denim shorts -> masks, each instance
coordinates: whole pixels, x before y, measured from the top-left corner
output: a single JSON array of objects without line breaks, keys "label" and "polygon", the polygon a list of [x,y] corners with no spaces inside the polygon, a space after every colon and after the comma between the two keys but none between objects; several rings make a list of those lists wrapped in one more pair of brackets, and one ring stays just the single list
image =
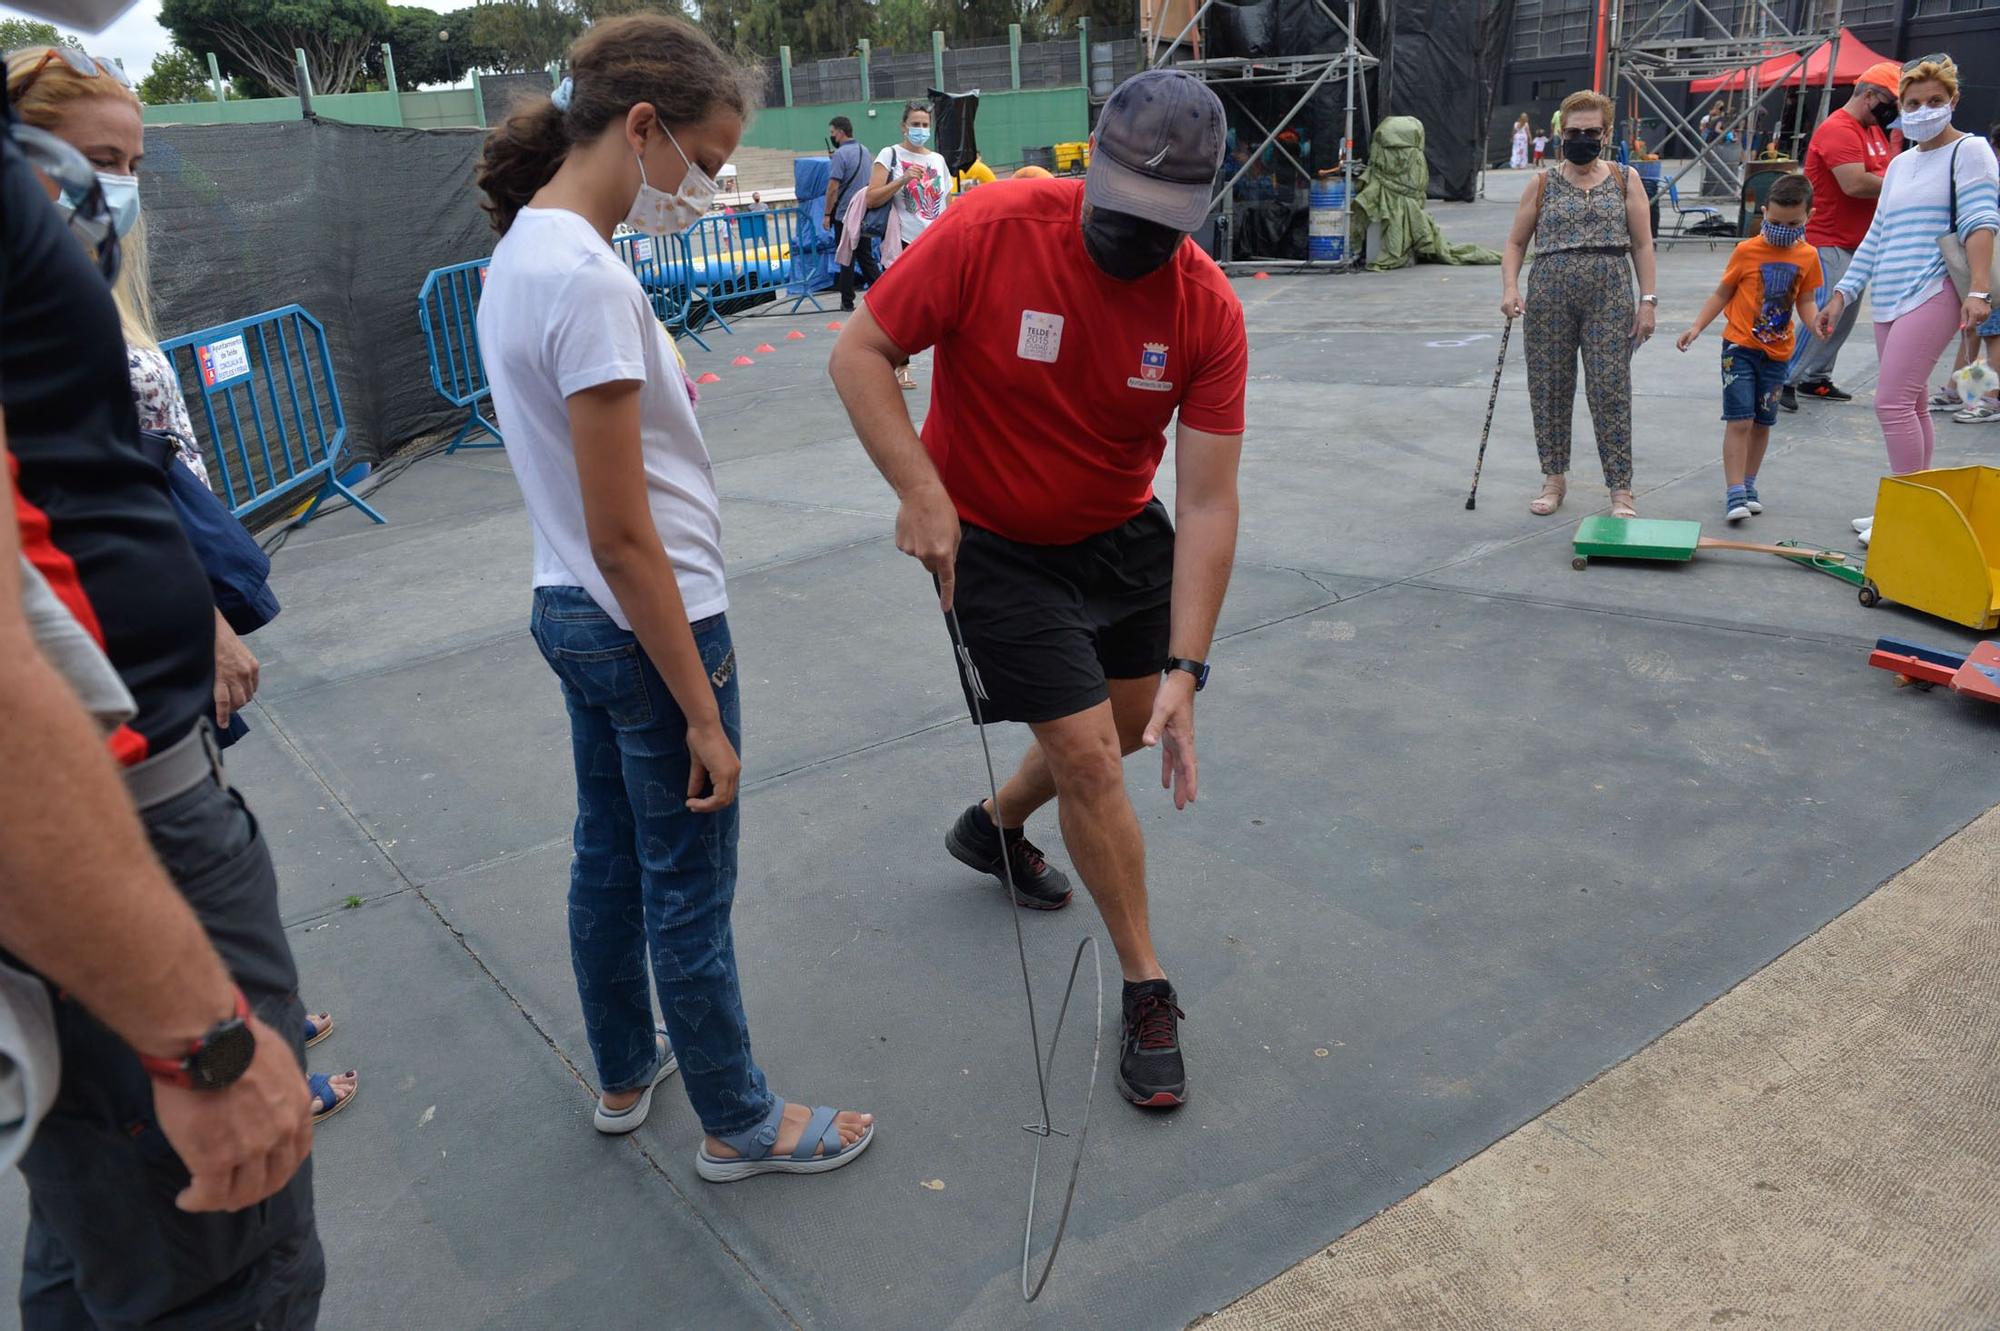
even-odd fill
[{"label": "denim shorts", "polygon": [[1976,329],[1976,335],[1982,338],[2000,337],[2000,309],[1996,311]]},{"label": "denim shorts", "polygon": [[1788,361],[1771,358],[1762,351],[1724,342],[1721,353],[1724,421],[1753,420],[1756,425],[1768,427],[1775,424],[1777,417],[1777,398],[1786,376]]}]

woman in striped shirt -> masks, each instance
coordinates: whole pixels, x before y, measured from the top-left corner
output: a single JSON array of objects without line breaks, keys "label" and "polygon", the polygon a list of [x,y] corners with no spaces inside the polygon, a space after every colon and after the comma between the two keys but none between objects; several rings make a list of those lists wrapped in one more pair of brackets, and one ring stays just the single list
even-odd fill
[{"label": "woman in striped shirt", "polygon": [[[1888,167],[1874,219],[1850,267],[1819,315],[1818,334],[1828,338],[1844,307],[1871,286],[1880,369],[1875,409],[1884,436],[1893,475],[1928,469],[1933,449],[1932,425],[1924,403],[1926,380],[1956,331],[1976,326],[1992,315],[1991,293],[1982,288],[1991,269],[1996,230],[2000,230],[2000,199],[1996,199],[1996,157],[1987,141],[1955,130],[1950,123],[1959,98],[1957,69],[1950,57],[1937,54],[1906,64],[1898,87],[1902,134],[1917,147],[1895,158]],[[1973,290],[1955,292],[1936,240],[1951,228],[1953,213],[1970,262]],[[1870,519],[1855,522],[1865,545]]]}]

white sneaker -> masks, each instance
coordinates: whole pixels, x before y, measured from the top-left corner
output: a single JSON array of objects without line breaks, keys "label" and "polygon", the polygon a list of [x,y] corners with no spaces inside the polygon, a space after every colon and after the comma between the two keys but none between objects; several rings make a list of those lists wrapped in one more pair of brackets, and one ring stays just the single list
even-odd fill
[{"label": "white sneaker", "polygon": [[1856,538],[1859,544],[1865,548],[1869,546],[1872,536],[1872,528],[1859,531]]},{"label": "white sneaker", "polygon": [[1851,527],[1857,533],[1865,532],[1871,528],[1873,523],[1873,514],[1851,520]]},{"label": "white sneaker", "polygon": [[1727,520],[1732,522],[1745,519],[1752,515],[1752,511],[1747,504],[1739,501],[1727,508],[1726,516]]},{"label": "white sneaker", "polygon": [[1927,403],[1927,408],[1930,413],[1952,413],[1964,409],[1967,405],[1955,390],[1940,388],[1934,390]]}]

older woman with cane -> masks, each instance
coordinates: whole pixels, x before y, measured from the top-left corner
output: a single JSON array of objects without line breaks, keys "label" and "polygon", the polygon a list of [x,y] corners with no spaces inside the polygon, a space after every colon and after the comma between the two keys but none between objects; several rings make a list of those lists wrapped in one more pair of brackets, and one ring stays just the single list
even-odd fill
[{"label": "older woman with cane", "polygon": [[[1578,359],[1581,355],[1589,405],[1613,516],[1636,517],[1632,488],[1630,357],[1655,330],[1655,256],[1646,195],[1636,172],[1600,160],[1611,131],[1612,102],[1596,91],[1581,91],[1566,97],[1560,109],[1562,163],[1535,177],[1524,194],[1503,254],[1503,316],[1523,318],[1531,407],[1544,484],[1529,509],[1538,516],[1552,514],[1565,498]],[[1519,275],[1531,237],[1535,254],[1526,301],[1521,297]],[[1640,289],[1635,307],[1633,275]]]}]

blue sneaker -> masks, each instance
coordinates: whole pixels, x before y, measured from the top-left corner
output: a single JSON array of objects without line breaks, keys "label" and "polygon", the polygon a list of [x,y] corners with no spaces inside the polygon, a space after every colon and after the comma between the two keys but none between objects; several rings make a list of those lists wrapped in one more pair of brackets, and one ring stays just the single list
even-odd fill
[{"label": "blue sneaker", "polygon": [[1751,515],[1761,514],[1763,507],[1759,499],[1756,487],[1752,484],[1746,483],[1743,501],[1743,505]]},{"label": "blue sneaker", "polygon": [[1725,496],[1725,511],[1726,519],[1731,522],[1739,521],[1753,515],[1745,500],[1743,488],[1739,486],[1732,486]]}]

